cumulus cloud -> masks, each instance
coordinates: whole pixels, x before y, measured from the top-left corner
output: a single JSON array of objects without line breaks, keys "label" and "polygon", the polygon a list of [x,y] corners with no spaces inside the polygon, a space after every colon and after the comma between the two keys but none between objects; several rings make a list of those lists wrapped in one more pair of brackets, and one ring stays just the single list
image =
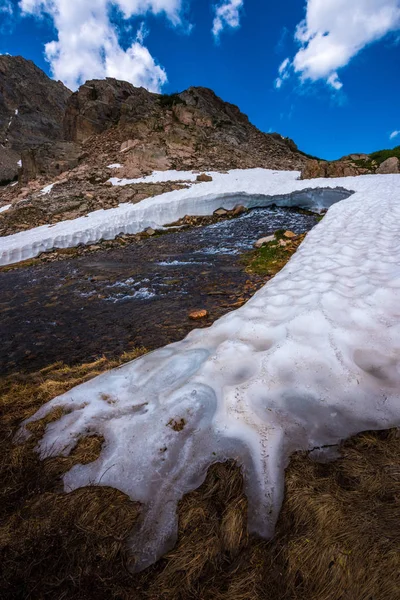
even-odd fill
[{"label": "cumulus cloud", "polygon": [[305,19],[298,24],[295,34],[295,40],[300,44],[300,48],[291,62],[294,72],[298,74],[302,81],[309,81],[325,80],[332,88],[339,90],[342,86],[338,73],[339,69],[345,66],[366,46],[384,37],[389,33],[400,29],[400,0],[307,0]]},{"label": "cumulus cloud", "polygon": [[224,0],[221,4],[215,6],[215,17],[213,21],[212,33],[218,41],[221,32],[227,27],[234,29],[240,27],[240,17],[243,6],[243,0]]},{"label": "cumulus cloud", "polygon": [[390,137],[391,140],[394,139],[400,135],[400,130],[396,130],[392,132],[389,137]]},{"label": "cumulus cloud", "polygon": [[45,45],[45,55],[51,66],[53,76],[63,81],[66,86],[74,90],[87,79],[95,78],[114,77],[128,81],[137,86],[142,86],[152,91],[158,92],[167,80],[166,72],[154,59],[144,44],[145,29],[141,26],[130,46],[126,50],[121,47],[118,37],[118,31],[110,19],[110,13],[112,9],[120,11],[122,18],[127,19],[149,13],[156,15],[164,14],[175,27],[181,23],[182,0],[20,0],[20,7],[24,15],[51,16],[59,38]]}]

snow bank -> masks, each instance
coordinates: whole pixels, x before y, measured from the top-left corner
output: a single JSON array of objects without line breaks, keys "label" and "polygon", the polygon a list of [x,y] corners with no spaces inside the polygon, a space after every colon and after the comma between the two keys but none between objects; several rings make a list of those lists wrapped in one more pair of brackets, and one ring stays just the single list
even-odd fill
[{"label": "snow bank", "polygon": [[[96,432],[106,439],[100,457],[91,464],[74,466],[63,478],[66,491],[92,484],[116,487],[144,504],[144,518],[139,529],[132,533],[132,550],[136,554],[138,571],[154,561],[173,545],[177,533],[176,506],[182,495],[200,485],[210,464],[233,457],[242,465],[249,504],[249,531],[271,537],[282,501],[285,469],[291,453],[335,443],[362,430],[386,428],[400,424],[400,175],[364,177],[336,181],[299,182],[287,174],[260,178],[258,182],[243,187],[246,175],[238,172],[236,189],[262,193],[292,193],[304,186],[345,185],[356,190],[354,195],[331,207],[324,219],[313,229],[286,267],[244,306],[217,321],[210,328],[192,331],[185,339],[100,376],[49,402],[30,421],[40,419],[60,405],[69,412],[48,426],[38,448],[41,457],[69,454],[80,437]],[[178,194],[167,203],[178,212],[194,206]],[[216,204],[198,185],[191,192],[209,208]],[[147,204],[163,212],[160,200],[151,199]],[[228,176],[224,190],[232,194]]]},{"label": "snow bank", "polygon": [[[135,179],[126,179],[110,178],[109,181],[115,186],[122,186],[141,183],[154,183],[174,181],[190,181],[194,182],[199,174],[192,171],[184,171],[168,170],[166,171],[155,171],[150,175]],[[208,172],[206,174],[213,176],[220,175],[220,173]]]},{"label": "snow bank", "polygon": [[[274,203],[282,206],[299,205],[306,207],[323,208],[344,197],[347,193],[342,189],[317,190],[324,186],[333,188],[347,184],[351,190],[357,185],[362,190],[371,187],[371,180],[361,181],[357,178],[330,180],[297,181],[299,172],[277,172],[260,169],[234,170],[226,174],[212,173],[213,181],[197,184],[191,188],[174,191],[144,200],[137,204],[124,203],[113,209],[93,211],[86,216],[52,225],[46,225],[5,237],[0,237],[0,265],[11,264],[37,256],[41,253],[56,248],[68,248],[83,244],[95,243],[101,239],[113,239],[120,233],[133,234],[144,230],[148,227],[157,228],[177,220],[186,215],[208,215],[221,206],[232,208],[239,203],[249,207],[270,205]],[[43,188],[42,193],[50,193],[54,183]]]},{"label": "snow bank", "polygon": [[0,207],[0,213],[4,212],[10,209],[12,205],[10,204],[6,204],[8,205],[4,205]]}]

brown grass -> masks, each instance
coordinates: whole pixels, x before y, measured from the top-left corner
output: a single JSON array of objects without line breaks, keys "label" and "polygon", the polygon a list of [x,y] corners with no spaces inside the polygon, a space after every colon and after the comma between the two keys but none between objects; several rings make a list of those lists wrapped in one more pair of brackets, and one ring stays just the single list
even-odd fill
[{"label": "brown grass", "polygon": [[[22,446],[14,446],[11,441],[19,423],[49,399],[119,363],[102,359],[94,363],[71,368],[58,364],[33,374],[0,380],[1,439],[0,446],[0,597],[5,600],[137,600],[290,600],[400,600],[400,438],[397,431],[362,434],[342,445],[340,459],[330,464],[317,464],[306,454],[294,455],[286,474],[286,494],[274,540],[267,542],[247,536],[247,505],[240,471],[232,462],[211,466],[203,486],[183,498],[179,507],[179,537],[176,547],[156,565],[135,577],[128,571],[130,556],[126,544],[141,508],[119,491],[105,487],[87,487],[68,494],[62,492],[59,477],[75,463],[96,460],[104,440],[96,436],[81,439],[70,457],[40,461],[32,450],[33,440]],[[34,438],[44,430],[43,421],[34,431]],[[142,351],[124,356],[120,362],[134,358]],[[59,416],[53,413],[47,420]]]}]

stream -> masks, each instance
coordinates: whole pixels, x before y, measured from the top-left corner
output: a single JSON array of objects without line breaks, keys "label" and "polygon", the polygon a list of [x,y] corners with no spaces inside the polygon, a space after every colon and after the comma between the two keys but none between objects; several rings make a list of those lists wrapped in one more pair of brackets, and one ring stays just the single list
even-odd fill
[{"label": "stream", "polygon": [[[251,210],[237,218],[202,227],[174,230],[168,234],[135,241],[123,247],[103,249],[91,254],[49,263],[38,263],[34,266],[0,272],[0,338],[2,342],[0,352],[0,369],[3,374],[18,371],[36,370],[60,360],[69,364],[93,360],[102,355],[117,356],[137,345],[152,349],[180,339],[195,327],[205,327],[246,300],[264,283],[260,277],[247,274],[241,263],[241,256],[252,248],[256,240],[279,229],[289,229],[299,234],[309,230],[317,223],[317,217],[294,209],[270,207]],[[210,313],[208,318],[195,322],[188,318],[189,311],[204,308]]]}]

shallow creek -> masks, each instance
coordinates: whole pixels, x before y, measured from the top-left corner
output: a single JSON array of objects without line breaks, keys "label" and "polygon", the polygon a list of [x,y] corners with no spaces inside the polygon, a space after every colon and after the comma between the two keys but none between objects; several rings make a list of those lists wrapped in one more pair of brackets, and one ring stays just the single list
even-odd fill
[{"label": "shallow creek", "polygon": [[[0,371],[4,374],[15,371],[37,369],[59,360],[69,363],[91,360],[105,353],[109,356],[118,355],[134,346],[144,346],[151,349],[180,339],[193,328],[206,326],[250,297],[264,283],[259,277],[246,274],[240,260],[243,253],[251,250],[256,240],[279,229],[289,229],[297,233],[307,232],[317,223],[317,217],[291,209],[270,207],[251,210],[238,218],[203,227],[172,231],[166,235],[153,237],[118,248],[100,250],[92,254],[0,273]],[[209,317],[195,323],[188,318],[189,311],[203,308],[208,309]]]}]

